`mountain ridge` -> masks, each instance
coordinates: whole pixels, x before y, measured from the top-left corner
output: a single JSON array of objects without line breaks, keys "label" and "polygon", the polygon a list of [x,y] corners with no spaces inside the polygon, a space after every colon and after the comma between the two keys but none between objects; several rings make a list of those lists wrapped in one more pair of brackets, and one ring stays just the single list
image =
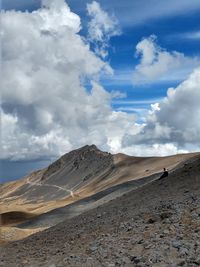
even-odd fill
[{"label": "mountain ridge", "polygon": [[[49,227],[61,221],[67,216],[71,217],[116,198],[136,188],[140,184],[144,186],[147,182],[159,177],[160,173],[165,166],[171,171],[181,164],[195,157],[198,153],[176,155],[165,157],[139,157],[129,156],[121,153],[113,155],[107,152],[100,151],[95,145],[88,145],[65,154],[47,168],[32,173],[26,177],[20,180],[6,184],[0,187],[0,193],[1,217],[4,218],[8,225],[16,226],[18,230],[22,230],[20,224],[31,218],[30,224],[25,224],[28,228],[34,221],[39,223],[38,231],[42,229],[40,223],[43,219],[48,223],[42,223],[43,227]],[[67,214],[61,219],[52,219],[52,222],[46,219],[51,213],[54,217],[54,213],[58,208],[58,212]],[[15,222],[14,214],[22,214],[17,224]],[[76,212],[73,212],[71,207],[75,208]],[[77,207],[82,207],[82,211]]]}]

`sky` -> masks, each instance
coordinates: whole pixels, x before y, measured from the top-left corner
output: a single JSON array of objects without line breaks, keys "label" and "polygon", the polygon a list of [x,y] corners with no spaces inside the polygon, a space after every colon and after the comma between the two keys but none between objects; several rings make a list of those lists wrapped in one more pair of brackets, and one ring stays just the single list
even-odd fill
[{"label": "sky", "polygon": [[200,12],[200,0],[170,0],[166,1],[152,0],[101,0],[97,1],[81,0],[42,0],[3,0],[1,8],[1,153],[1,182],[19,178],[36,169],[46,166],[63,154],[87,144],[96,144],[100,149],[114,153],[120,152],[137,156],[159,156],[200,151]]}]

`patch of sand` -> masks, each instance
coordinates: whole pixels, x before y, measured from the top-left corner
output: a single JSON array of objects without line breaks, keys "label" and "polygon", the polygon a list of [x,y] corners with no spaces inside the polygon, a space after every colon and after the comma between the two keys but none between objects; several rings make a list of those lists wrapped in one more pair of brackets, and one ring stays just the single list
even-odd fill
[{"label": "patch of sand", "polygon": [[21,229],[16,227],[4,226],[2,228],[1,226],[0,237],[0,244],[5,244],[9,242],[19,240],[31,235],[37,232],[45,230],[45,228],[29,229]]}]

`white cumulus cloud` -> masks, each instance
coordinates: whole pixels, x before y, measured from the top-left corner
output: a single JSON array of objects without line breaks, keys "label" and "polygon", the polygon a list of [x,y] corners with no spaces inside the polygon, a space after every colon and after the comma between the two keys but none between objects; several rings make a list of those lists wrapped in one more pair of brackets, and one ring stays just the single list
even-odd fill
[{"label": "white cumulus cloud", "polygon": [[[135,115],[120,111],[112,111],[112,98],[124,98],[126,95],[118,91],[108,92],[100,85],[99,78],[102,72],[111,72],[111,68],[107,62],[103,60],[103,54],[96,53],[91,50],[88,41],[80,35],[81,25],[80,17],[72,12],[64,0],[55,1],[51,0],[44,0],[41,8],[33,12],[3,11],[1,15],[1,42],[2,56],[1,65],[2,69],[1,78],[1,125],[1,158],[15,160],[40,159],[56,157],[68,151],[86,144],[94,143],[102,149],[115,153],[121,151],[134,155],[163,155],[198,149],[200,141],[200,112],[199,108],[200,94],[200,70],[196,69],[189,77],[176,88],[169,89],[166,99],[153,104],[151,111],[146,119],[146,124],[137,124]],[[184,67],[187,62],[190,67],[195,65],[198,60],[188,58],[177,52],[168,52],[159,47],[151,37],[138,44],[138,53],[142,53],[142,59],[137,70],[139,75],[143,71],[144,79],[151,80],[172,70],[181,70],[180,64]],[[105,52],[110,38],[117,33],[116,28],[116,23],[110,25],[109,16],[100,9],[100,15],[97,16],[100,6],[94,2],[90,5],[92,22],[100,21],[97,27],[101,32],[95,35],[96,41]],[[105,25],[101,17],[104,13]],[[89,87],[84,87],[85,79]]]},{"label": "white cumulus cloud", "polygon": [[95,46],[95,52],[103,58],[105,58],[108,54],[107,50],[110,38],[112,37],[120,34],[120,30],[119,27],[118,22],[114,15],[110,16],[107,12],[103,10],[98,2],[94,1],[92,3],[88,4],[87,3],[87,8],[88,14],[91,19],[88,24],[88,35],[89,39]]},{"label": "white cumulus cloud", "polygon": [[182,53],[175,51],[170,52],[162,48],[157,44],[156,40],[156,36],[153,35],[148,38],[145,38],[137,44],[136,49],[136,54],[140,60],[139,64],[135,66],[133,77],[133,81],[135,84],[148,83],[165,80],[181,80],[185,78],[194,68],[200,65],[200,58],[195,58],[187,57]]},{"label": "white cumulus cloud", "polygon": [[169,138],[180,145],[191,143],[195,144],[199,146],[200,142],[200,68],[196,68],[193,72],[189,77],[176,88],[169,88],[167,93],[167,97],[159,104],[159,110],[155,110],[155,115],[154,122],[160,125],[168,127],[170,130],[169,134]]},{"label": "white cumulus cloud", "polygon": [[123,143],[124,149],[128,150],[142,147],[145,143],[148,152],[149,148],[152,152],[157,150],[157,154],[166,154],[163,152],[173,152],[200,151],[200,68],[196,68],[193,72],[185,81],[175,88],[169,88],[166,97],[161,101],[153,105],[151,110],[146,118],[146,122],[142,129],[138,135],[128,135],[124,136]]},{"label": "white cumulus cloud", "polygon": [[[102,72],[108,72],[112,69],[107,63],[90,50],[90,46],[80,34],[81,24],[79,16],[72,12],[64,0],[55,1],[51,0],[43,0],[41,8],[33,12],[3,11],[1,15],[2,73],[1,89],[2,103],[2,127],[1,158],[14,160],[23,159],[33,159],[57,156],[82,145],[94,143],[100,147],[112,151],[116,151],[115,144],[110,140],[114,139],[118,147],[126,131],[132,133],[140,127],[134,125],[135,116],[126,113],[113,111],[111,105],[113,95],[108,93],[99,83],[98,79]],[[85,78],[90,84],[90,89],[83,86]]]}]

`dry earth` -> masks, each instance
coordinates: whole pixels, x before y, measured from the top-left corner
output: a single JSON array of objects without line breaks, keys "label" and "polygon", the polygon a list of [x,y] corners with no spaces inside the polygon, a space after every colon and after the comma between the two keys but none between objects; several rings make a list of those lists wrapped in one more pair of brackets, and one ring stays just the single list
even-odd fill
[{"label": "dry earth", "polygon": [[[200,266],[200,158],[199,154],[181,155],[163,158],[136,158],[118,154],[112,157],[112,173],[103,178],[99,182],[91,180],[88,186],[98,185],[93,194],[85,194],[86,198],[80,193],[86,191],[87,186],[78,188],[80,196],[85,199],[77,198],[78,202],[42,215],[24,224],[20,224],[17,228],[10,227],[15,233],[13,238],[9,231],[4,241],[8,241],[10,235],[10,240],[20,238],[57,223],[63,221],[55,226],[19,241],[2,245],[0,266],[50,266],[54,267],[69,266],[167,266]],[[159,181],[157,180],[159,170],[164,167],[172,168],[169,177]],[[8,228],[4,225],[3,230],[5,234]],[[133,180],[133,181],[126,183],[123,182]],[[48,185],[50,181],[47,176]],[[142,179],[137,178],[148,176]],[[55,218],[60,218],[56,222]],[[118,178],[116,174],[118,169]]]},{"label": "dry earth", "polygon": [[[196,155],[197,154],[186,154],[167,157],[132,157],[122,154],[111,155],[110,153],[100,151],[95,145],[83,147],[66,154],[45,169],[34,172],[24,178],[17,181],[0,185],[0,192],[1,222],[4,227],[0,239],[0,243],[4,243],[10,241],[20,239],[42,229],[52,226],[64,220],[75,216],[109,201],[141,185],[143,185],[156,178],[154,175],[158,176],[163,167],[167,167],[170,171],[179,164]],[[30,223],[21,225],[26,220],[33,218]],[[61,207],[65,207],[62,209],[57,209]],[[147,177],[143,179],[140,178]]]},{"label": "dry earth", "polygon": [[167,157],[133,157],[122,154],[111,155],[110,153],[100,151],[96,146],[92,145],[83,147],[66,154],[45,169],[34,172],[20,180],[4,184],[0,184],[0,195],[1,213],[13,211],[19,211],[32,213],[37,215],[76,201],[94,194],[112,186],[158,173],[165,167],[171,170],[182,162],[196,155],[196,153],[176,155]]}]

